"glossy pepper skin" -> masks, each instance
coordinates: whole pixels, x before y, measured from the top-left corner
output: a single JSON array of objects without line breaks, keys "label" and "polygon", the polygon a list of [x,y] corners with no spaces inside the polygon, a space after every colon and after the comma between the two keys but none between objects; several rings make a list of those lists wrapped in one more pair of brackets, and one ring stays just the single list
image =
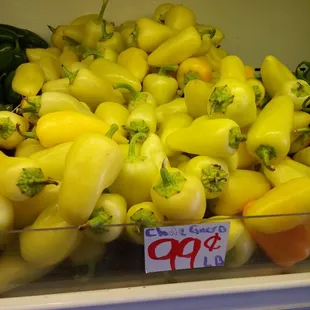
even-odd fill
[{"label": "glossy pepper skin", "polygon": [[282,216],[268,217],[268,215],[293,214],[300,213],[305,213],[309,212],[310,204],[310,177],[303,177],[290,180],[275,187],[263,196],[255,201],[248,207],[244,213],[245,216],[264,216],[266,217],[254,218],[249,218],[245,220],[246,225],[249,229],[263,233],[270,234],[286,231],[304,223],[308,220],[306,216]]},{"label": "glossy pepper skin", "polygon": [[44,174],[45,175],[53,179],[61,181],[63,177],[65,166],[65,159],[71,146],[73,142],[66,142],[47,149],[40,150],[31,155],[30,154],[30,158],[38,162]]},{"label": "glossy pepper skin", "polygon": [[69,43],[63,38],[64,36],[64,30],[66,27],[67,26],[63,25],[58,26],[55,28],[49,25],[48,26],[48,27],[52,33],[51,40],[52,46],[62,49]]},{"label": "glossy pepper skin", "polygon": [[102,102],[97,108],[95,112],[95,115],[109,125],[115,124],[119,126],[118,132],[125,137],[127,133],[123,127],[124,126],[126,125],[129,114],[128,110],[122,105],[118,103],[112,102]]},{"label": "glossy pepper skin", "polygon": [[42,93],[47,92],[60,92],[68,94],[72,94],[70,92],[70,80],[67,78],[62,78],[60,79],[59,79],[47,82],[43,85],[42,89]]},{"label": "glossy pepper skin", "polygon": [[246,142],[241,142],[239,145],[238,152],[237,150],[238,158],[238,163],[237,168],[240,169],[248,169],[254,165],[258,160],[249,154],[246,147]]},{"label": "glossy pepper skin", "polygon": [[208,105],[210,96],[212,92],[212,84],[208,84],[199,79],[197,80],[192,80],[188,82],[184,89],[184,95],[185,101],[187,108],[188,114],[195,118],[197,118],[204,115],[208,115]]},{"label": "glossy pepper skin", "polygon": [[176,96],[178,88],[178,84],[176,80],[172,77],[167,75],[169,71],[176,71],[178,66],[167,66],[160,69],[158,73],[152,73],[146,76],[143,81],[143,91],[152,94],[156,101],[157,105],[161,105],[169,102]]},{"label": "glossy pepper skin", "polygon": [[171,116],[174,114],[179,113],[187,113],[188,111],[186,103],[184,98],[176,98],[171,101],[167,103],[163,104],[155,108],[157,122],[159,125],[161,124]]},{"label": "glossy pepper skin", "polygon": [[77,99],[89,105],[92,110],[96,109],[99,104],[105,101],[111,101],[119,103],[123,103],[124,101],[122,94],[117,90],[113,89],[111,82],[107,79],[103,77],[98,77],[95,73],[88,69],[83,68],[76,72],[77,73],[72,73],[65,69],[66,76],[70,79],[70,91],[73,96]]},{"label": "glossy pepper skin", "polygon": [[[13,229],[14,219],[14,212],[13,203],[7,198],[1,195],[0,196],[0,231],[8,231],[12,229]],[[8,239],[8,234],[2,233],[0,235],[0,245],[1,247],[7,243],[9,238]]]},{"label": "glossy pepper skin", "polygon": [[50,57],[57,61],[59,61],[59,58],[60,54],[55,54],[55,50],[53,49],[34,48],[27,48],[26,51],[26,55],[29,62],[35,62],[45,57]]},{"label": "glossy pepper skin", "polygon": [[171,3],[164,3],[159,5],[158,5],[155,10],[153,15],[153,19],[158,22],[160,23],[164,23],[165,19],[165,17],[170,8],[171,8],[175,5]]},{"label": "glossy pepper skin", "polygon": [[157,22],[149,18],[139,18],[136,22],[134,37],[138,47],[148,53],[152,52],[165,41],[174,35],[175,31],[171,28],[167,26]]},{"label": "glossy pepper skin", "polygon": [[15,75],[12,82],[12,89],[17,93],[23,96],[34,96],[38,94],[44,83],[44,72],[38,64],[34,63],[27,63],[20,65],[16,71]]},{"label": "glossy pepper skin", "polygon": [[17,157],[28,157],[34,153],[40,151],[44,149],[40,144],[38,140],[30,138],[28,138],[19,143],[15,150],[15,152],[14,156]]},{"label": "glossy pepper skin", "polygon": [[186,28],[177,34],[173,36],[164,42],[154,51],[149,55],[148,59],[148,63],[150,66],[161,67],[169,65],[175,65],[179,64],[188,58],[194,55],[198,51],[201,46],[202,42],[201,37],[198,31],[193,26],[189,26],[191,27]]},{"label": "glossy pepper skin", "polygon": [[259,115],[255,123],[251,127],[248,133],[246,145],[249,153],[254,157],[258,159],[270,170],[275,170],[271,165],[280,161],[288,154],[290,146],[290,137],[293,125],[294,107],[292,100],[286,96],[280,96],[272,99],[262,111]]},{"label": "glossy pepper skin", "polygon": [[[78,243],[81,233],[77,230],[71,230],[62,229],[55,231],[52,230],[48,231],[36,231],[22,232],[20,235],[20,244],[21,254],[25,261],[26,261],[37,266],[44,267],[55,265],[69,256]],[[49,227],[50,228],[65,228],[70,226],[61,216],[58,206],[54,205],[42,211],[42,212],[31,226],[27,228],[37,229]]]},{"label": "glossy pepper skin", "polygon": [[[310,114],[306,112],[302,111],[294,111],[293,130],[293,131],[291,134],[291,144],[300,137],[305,136],[305,137],[309,136],[309,131],[303,129],[309,127],[310,123]],[[297,131],[302,131],[300,132]]]},{"label": "glossy pepper skin", "polygon": [[207,62],[201,58],[196,57],[192,57],[183,61],[179,66],[177,73],[177,78],[178,84],[180,89],[183,89],[185,85],[186,86],[189,81],[194,80],[200,80],[206,82],[211,82],[212,80],[212,69],[208,62]]},{"label": "glossy pepper skin", "polygon": [[144,245],[144,228],[148,228],[152,227],[161,226],[164,221],[164,216],[152,202],[144,202],[131,206],[127,213],[126,224],[132,224],[125,227],[127,234],[132,241],[138,244]]},{"label": "glossy pepper skin", "polygon": [[23,201],[13,201],[14,213],[14,229],[23,229],[27,226],[32,225],[36,219],[42,211],[49,207],[55,206],[58,202],[59,190],[60,186],[46,185],[43,190],[34,197]]},{"label": "glossy pepper skin", "polygon": [[296,153],[293,157],[294,160],[310,167],[310,147],[308,147]]},{"label": "glossy pepper skin", "polygon": [[79,62],[79,56],[77,51],[77,47],[73,46],[66,46],[68,47],[64,48],[62,53],[60,56],[60,63],[65,66],[68,67],[77,62]]},{"label": "glossy pepper skin", "polygon": [[302,173],[307,176],[310,177],[310,170],[308,166],[300,163],[296,161],[291,159],[290,157],[287,157],[283,160],[285,160],[286,164],[301,172]]},{"label": "glossy pepper skin", "polygon": [[[80,227],[83,229],[87,229],[85,232],[87,236],[94,240],[99,242],[104,243],[110,242],[117,239],[121,234],[124,228],[121,224],[125,224],[126,220],[127,210],[127,205],[126,201],[123,197],[118,194],[102,194],[99,198],[96,204],[92,214],[89,220],[85,224]],[[120,226],[110,227],[107,225],[118,225]]]},{"label": "glossy pepper skin", "polygon": [[130,47],[120,53],[118,56],[117,62],[128,70],[133,76],[141,82],[142,82],[144,78],[147,74],[149,71],[149,66],[147,62],[147,60],[148,56],[146,52],[141,49],[139,49],[135,47]]},{"label": "glossy pepper skin", "polygon": [[201,56],[202,58],[207,60],[210,64],[214,72],[215,71],[219,71],[221,68],[221,63],[224,57],[227,56],[227,52],[220,48],[218,48],[213,44],[212,44],[210,49],[206,55],[205,56]]},{"label": "glossy pepper skin", "polygon": [[228,166],[225,161],[221,159],[204,156],[197,156],[189,160],[184,169],[184,172],[189,175],[192,175],[198,178],[201,182],[205,190],[206,199],[212,199],[216,198],[220,196],[226,184],[229,180],[229,171]]},{"label": "glossy pepper skin", "polygon": [[246,170],[238,170],[230,173],[230,178],[227,184],[224,188],[223,191],[215,203],[215,207],[213,211],[218,215],[234,215],[242,212],[244,206],[249,202],[253,200],[258,199],[267,193],[271,189],[271,185],[267,179],[262,173],[254,171]]},{"label": "glossy pepper skin", "polygon": [[141,86],[140,81],[131,74],[127,69],[116,63],[115,63],[103,58],[97,58],[90,66],[90,70],[99,77],[105,79],[109,80],[112,84],[123,83],[125,83],[131,85],[136,91],[140,91],[141,90]]},{"label": "glossy pepper skin", "polygon": [[152,201],[159,211],[170,220],[198,220],[203,218],[206,210],[206,199],[203,185],[198,178],[186,174],[175,168],[171,168],[167,169],[164,162],[159,175],[155,180],[151,192]]},{"label": "glossy pepper skin", "polygon": [[[61,112],[56,112],[48,114],[40,118],[37,123],[36,131],[36,135],[40,142],[43,147],[48,148],[52,147],[59,144],[67,142],[71,142],[84,133],[97,133],[106,134],[109,129],[109,125],[101,120],[92,117],[87,115],[72,111],[63,111]],[[127,139],[122,136],[118,132],[113,136],[113,140],[119,143],[126,143]]]},{"label": "glossy pepper skin", "polygon": [[[222,60],[221,69],[221,77],[218,83],[214,87],[209,99],[210,107],[210,115],[215,115],[217,114],[222,115],[233,120],[242,128],[248,126],[253,123],[256,119],[257,114],[256,109],[254,92],[251,86],[245,82],[244,71],[244,65],[238,56],[227,56]],[[247,118],[243,116],[247,114]]]},{"label": "glossy pepper skin", "polygon": [[[122,152],[116,143],[108,136],[96,133],[89,133],[79,137],[75,140],[70,148],[66,158],[63,182],[62,182],[59,195],[59,206],[62,216],[70,223],[74,225],[82,225],[87,221],[92,213],[96,203],[104,189],[108,188],[116,179],[123,165],[124,157]],[[108,135],[115,133],[115,129],[112,125]],[[76,182],[77,178],[81,182]]]},{"label": "glossy pepper skin", "polygon": [[173,5],[167,12],[165,16],[165,25],[169,27],[177,30],[180,31],[191,26],[195,26],[196,24],[196,19],[195,15],[193,11],[187,7],[182,5]]},{"label": "glossy pepper skin", "polygon": [[61,66],[59,62],[55,60],[51,57],[47,56],[48,57],[44,57],[37,61],[36,62],[41,68],[44,74],[44,82],[46,82],[59,79],[61,76]]},{"label": "glossy pepper skin", "polygon": [[245,137],[241,132],[240,127],[233,120],[227,119],[207,119],[203,116],[195,120],[189,127],[181,129],[169,135],[166,140],[167,145],[173,150],[190,153],[191,154],[225,158],[232,156],[237,152],[240,142],[245,141]]},{"label": "glossy pepper skin", "polygon": [[128,153],[125,159],[124,164],[120,172],[115,181],[108,189],[113,193],[119,193],[127,202],[129,206],[146,201],[150,201],[150,191],[153,181],[158,173],[158,169],[155,162],[151,157],[145,156],[145,153],[141,151],[139,156],[136,155],[135,150],[135,146],[138,139],[142,138],[146,139],[146,135],[142,133],[138,133],[131,138],[130,144]]},{"label": "glossy pepper skin", "polygon": [[163,122],[158,132],[158,134],[161,140],[165,152],[168,157],[178,155],[180,152],[174,150],[170,148],[166,141],[167,137],[171,134],[183,128],[185,128],[191,125],[193,121],[192,117],[186,113],[177,113],[172,115]]},{"label": "glossy pepper skin", "polygon": [[265,97],[265,89],[263,84],[258,80],[254,78],[250,78],[245,81],[252,87],[255,95],[255,103],[257,107],[260,107]]},{"label": "glossy pepper skin", "polygon": [[0,111],[0,147],[3,149],[13,149],[17,147],[24,139],[25,138],[21,135],[19,133],[16,129],[16,126],[18,123],[22,131],[27,131],[29,127],[29,125],[28,121],[19,115],[16,114],[12,112],[4,111]]},{"label": "glossy pepper skin", "polygon": [[36,196],[37,194],[41,192],[46,185],[53,184],[57,186],[58,184],[57,182],[46,178],[43,173],[41,168],[35,160],[28,158],[21,158],[9,157],[2,153],[0,153],[0,157],[1,161],[0,168],[1,173],[0,180],[0,194],[8,198],[13,201],[23,201]]}]

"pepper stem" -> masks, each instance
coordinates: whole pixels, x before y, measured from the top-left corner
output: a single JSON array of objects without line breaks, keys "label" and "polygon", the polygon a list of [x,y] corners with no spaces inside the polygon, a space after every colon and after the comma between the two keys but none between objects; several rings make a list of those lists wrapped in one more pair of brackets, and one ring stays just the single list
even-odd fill
[{"label": "pepper stem", "polygon": [[276,157],[276,152],[274,148],[274,147],[264,145],[260,145],[255,152],[260,159],[261,159],[263,164],[267,169],[271,171],[275,171],[275,168],[270,165],[270,161],[271,159]]},{"label": "pepper stem", "polygon": [[56,29],[56,28],[50,25],[47,25],[47,26],[52,33],[55,33]]},{"label": "pepper stem", "polygon": [[229,146],[234,149],[238,149],[240,143],[246,141],[247,139],[246,135],[242,134],[240,127],[234,127],[230,129],[229,136]]},{"label": "pepper stem", "polygon": [[136,144],[139,139],[143,138],[143,140],[146,139],[147,135],[144,133],[136,133],[131,139],[129,145],[128,154],[127,158],[132,159],[136,158]]},{"label": "pepper stem", "polygon": [[88,49],[82,56],[82,58],[83,60],[87,58],[89,56],[94,56],[99,58],[103,58],[104,56],[100,51],[96,50],[92,50]]},{"label": "pepper stem", "polygon": [[117,124],[112,124],[110,127],[109,131],[105,134],[105,136],[111,139],[112,139],[114,134],[118,131],[119,127]]},{"label": "pepper stem", "polygon": [[37,139],[35,132],[22,132],[20,128],[21,124],[17,123],[16,125],[16,129],[18,133],[22,136],[26,138]]},{"label": "pepper stem", "polygon": [[167,165],[168,160],[169,159],[165,158],[162,164],[162,166],[160,170],[160,173],[164,186],[166,186],[170,185],[173,180],[172,179],[170,176],[170,175],[166,167]]},{"label": "pepper stem", "polygon": [[144,208],[142,208],[138,210],[131,216],[130,220],[136,224],[135,232],[140,235],[143,233],[143,229],[147,227],[154,227],[157,225],[157,221],[155,217],[153,212]]},{"label": "pepper stem", "polygon": [[97,22],[98,24],[102,22],[103,18],[107,5],[109,1],[107,0],[103,0],[103,2],[98,16],[96,20],[96,24]]},{"label": "pepper stem", "polygon": [[209,100],[212,105],[211,106],[211,114],[216,113],[225,113],[228,106],[233,103],[234,97],[231,92],[230,88],[226,85],[222,86],[220,86],[215,88],[212,93]]},{"label": "pepper stem", "polygon": [[168,66],[161,67],[158,74],[161,76],[166,76],[169,71],[175,71],[173,72],[177,71],[178,67],[177,65],[166,65]]},{"label": "pepper stem", "polygon": [[307,128],[299,128],[294,130],[293,132],[296,133],[310,133],[310,127],[305,127]]},{"label": "pepper stem", "polygon": [[78,73],[78,71],[77,71],[73,73],[67,69],[63,64],[61,67],[65,77],[69,79],[70,84],[72,84],[74,81]]},{"label": "pepper stem", "polygon": [[204,35],[207,34],[211,37],[210,38],[211,40],[214,36],[216,32],[216,29],[212,28],[213,29],[208,29],[200,30],[198,31],[202,39]]},{"label": "pepper stem", "polygon": [[310,102],[310,96],[308,97],[304,100],[304,101],[302,105],[302,110],[308,113],[310,113],[310,105],[309,100]]},{"label": "pepper stem", "polygon": [[79,226],[78,230],[84,230],[88,228],[92,229],[96,232],[100,233],[104,232],[108,230],[106,226],[111,224],[112,219],[113,215],[112,217],[108,212],[103,209],[105,208],[96,208],[91,215],[90,219],[84,224]]},{"label": "pepper stem", "polygon": [[187,72],[184,76],[184,85],[187,85],[190,81],[195,80],[199,80],[200,78],[200,77],[199,73],[191,71],[189,72]]},{"label": "pepper stem", "polygon": [[107,30],[107,21],[105,20],[103,20],[102,25],[102,36],[101,40],[104,41],[105,41],[112,38],[114,33],[108,33]]},{"label": "pepper stem", "polygon": [[49,179],[44,180],[40,181],[29,181],[28,184],[31,185],[54,185],[58,186],[60,184],[57,181],[49,178]]},{"label": "pepper stem", "polygon": [[131,98],[135,98],[139,92],[138,92],[130,85],[126,83],[118,83],[113,86],[115,89],[119,89],[121,88],[125,89],[129,91],[131,96],[133,97]]}]

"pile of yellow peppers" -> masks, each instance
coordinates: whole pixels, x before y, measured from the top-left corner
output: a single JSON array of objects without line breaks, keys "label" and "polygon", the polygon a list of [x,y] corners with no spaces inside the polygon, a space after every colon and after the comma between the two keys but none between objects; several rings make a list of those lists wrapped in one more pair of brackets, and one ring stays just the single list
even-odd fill
[{"label": "pile of yellow peppers", "polygon": [[[143,228],[148,227],[218,221],[231,221],[226,260],[227,266],[240,266],[246,263],[259,245],[273,261],[282,266],[290,266],[308,257],[310,252],[310,230],[307,226],[308,216],[288,216],[292,214],[310,212],[310,87],[306,81],[298,80],[283,63],[273,56],[266,56],[261,66],[261,79],[255,78],[254,69],[244,64],[239,57],[229,54],[219,46],[224,37],[220,29],[209,25],[198,24],[192,10],[185,6],[166,3],[157,7],[152,18],[142,18],[116,26],[103,18],[108,0],[104,0],[100,13],[78,17],[68,25],[50,26],[52,47],[47,49],[31,48],[25,50],[29,61],[18,68],[12,83],[13,90],[24,97],[15,113],[0,111],[0,204],[0,230],[24,229],[19,235],[0,233],[0,245],[4,247],[4,253],[0,258],[0,293],[18,281],[25,283],[41,277],[68,257],[74,265],[92,264],[104,255],[104,244],[120,238],[143,245]],[[286,251],[269,244],[271,240],[277,245],[295,234],[303,234],[304,242],[298,244],[300,254],[286,257]],[[19,272],[9,271],[14,259],[8,259],[13,250]],[[7,156],[4,150],[14,150],[15,156]]]}]

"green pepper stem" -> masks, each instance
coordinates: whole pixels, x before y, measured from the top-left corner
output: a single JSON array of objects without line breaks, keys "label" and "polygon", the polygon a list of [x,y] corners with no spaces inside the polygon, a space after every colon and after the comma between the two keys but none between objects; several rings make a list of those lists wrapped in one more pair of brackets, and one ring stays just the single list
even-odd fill
[{"label": "green pepper stem", "polygon": [[239,144],[242,142],[246,141],[247,139],[246,135],[241,133],[240,127],[234,127],[230,129],[229,136],[229,146],[232,148],[237,150],[239,148]]},{"label": "green pepper stem", "polygon": [[128,156],[126,157],[131,158],[135,158],[136,156],[136,145],[137,141],[141,138],[146,139],[147,135],[144,133],[136,133],[131,139],[129,145]]},{"label": "green pepper stem", "polygon": [[[304,101],[302,105],[302,110],[308,113],[310,113],[310,105],[309,100],[310,102],[310,96],[308,96]],[[309,106],[308,104],[309,102]]]},{"label": "green pepper stem", "polygon": [[207,34],[209,35],[211,39],[213,38],[216,32],[216,29],[212,28],[213,29],[208,29],[200,30],[198,31],[201,37],[202,39],[204,35]]},{"label": "green pepper stem", "polygon": [[61,67],[65,77],[69,79],[70,84],[72,84],[74,81],[78,73],[78,71],[77,71],[73,73],[67,69],[63,64]]},{"label": "green pepper stem", "polygon": [[136,95],[140,92],[138,92],[130,85],[126,83],[118,83],[113,86],[115,89],[119,89],[122,88],[128,90],[133,98],[137,96]]},{"label": "green pepper stem", "polygon": [[169,159],[165,158],[162,164],[162,166],[160,170],[160,174],[163,182],[163,186],[165,187],[170,185],[171,184],[173,180],[170,175],[166,167],[167,165],[168,160]]},{"label": "green pepper stem", "polygon": [[96,57],[103,58],[104,56],[100,51],[96,50],[88,50],[82,55],[82,59],[86,59],[89,56],[94,56]]},{"label": "green pepper stem", "polygon": [[199,73],[191,71],[189,72],[187,72],[184,76],[184,85],[187,85],[190,81],[195,80],[199,80],[200,78],[200,77]]},{"label": "green pepper stem", "polygon": [[36,134],[33,132],[22,132],[20,128],[21,125],[18,122],[16,125],[16,129],[18,133],[22,136],[26,138],[37,139]]},{"label": "green pepper stem", "polygon": [[58,186],[59,184],[58,182],[52,179],[46,179],[48,180],[36,181],[31,181],[33,182],[29,181],[28,183],[30,186],[33,185],[54,185]]},{"label": "green pepper stem", "polygon": [[292,131],[295,133],[310,133],[310,127],[305,127],[307,128],[299,128]]},{"label": "green pepper stem", "polygon": [[56,29],[57,28],[52,27],[54,26],[48,25],[47,26],[52,33],[55,33]]},{"label": "green pepper stem", "polygon": [[72,39],[66,36],[63,36],[62,39],[66,41],[72,46],[78,46],[79,44],[79,43]]},{"label": "green pepper stem", "polygon": [[255,151],[257,155],[262,161],[263,164],[267,169],[271,171],[275,171],[275,168],[269,164],[271,159],[276,157],[276,152],[274,148],[274,147],[267,146],[261,145],[261,147],[260,145],[256,151]]},{"label": "green pepper stem", "polygon": [[107,0],[103,0],[103,1],[98,17],[96,20],[97,23],[101,23],[106,9],[107,5],[109,1]]},{"label": "green pepper stem", "polygon": [[102,25],[102,36],[101,41],[105,41],[112,38],[114,33],[108,33],[107,30],[107,21],[105,20],[103,20]]},{"label": "green pepper stem", "polygon": [[110,127],[109,131],[107,132],[105,136],[111,139],[112,139],[114,134],[118,131],[119,127],[117,124],[112,124]]},{"label": "green pepper stem", "polygon": [[37,113],[37,109],[35,107],[29,106],[31,107],[23,108],[19,108],[18,111],[20,114],[27,113]]},{"label": "green pepper stem", "polygon": [[169,71],[175,71],[173,72],[177,71],[178,67],[177,65],[166,65],[168,66],[161,67],[158,74],[161,76],[166,76]]}]

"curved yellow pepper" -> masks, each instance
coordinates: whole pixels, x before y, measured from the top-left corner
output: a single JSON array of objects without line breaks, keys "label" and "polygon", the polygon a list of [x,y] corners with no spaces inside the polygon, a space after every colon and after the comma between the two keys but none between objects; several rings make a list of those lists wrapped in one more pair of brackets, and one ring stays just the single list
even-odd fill
[{"label": "curved yellow pepper", "polygon": [[177,30],[180,31],[191,26],[195,26],[196,24],[196,18],[194,12],[189,8],[185,6],[181,5],[175,5],[171,7],[170,8],[165,15],[165,24],[169,27]]},{"label": "curved yellow pepper", "polygon": [[174,5],[175,4],[169,3],[163,3],[156,7],[155,11],[153,15],[153,19],[158,22],[160,23],[164,23],[165,21],[165,17],[167,13]]},{"label": "curved yellow pepper", "polygon": [[296,153],[293,157],[294,160],[310,167],[310,147],[308,147]]}]

